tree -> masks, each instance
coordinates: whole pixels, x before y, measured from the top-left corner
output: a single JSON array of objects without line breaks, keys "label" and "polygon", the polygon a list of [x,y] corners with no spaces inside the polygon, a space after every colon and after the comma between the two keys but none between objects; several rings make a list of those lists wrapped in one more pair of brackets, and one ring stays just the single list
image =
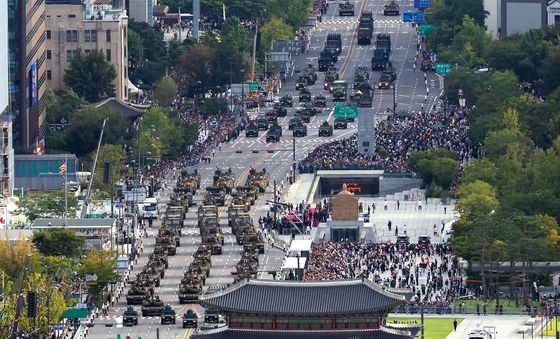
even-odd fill
[{"label": "tree", "polygon": [[221,30],[221,38],[222,44],[228,45],[235,50],[240,53],[250,53],[252,46],[251,42],[249,38],[249,34],[244,28],[241,24],[239,18],[234,16],[235,17],[229,17],[224,25]]},{"label": "tree", "polygon": [[129,70],[129,74],[132,76],[135,72],[144,62],[144,41],[141,35],[137,31],[129,27],[127,38],[128,48],[128,58],[130,66]]},{"label": "tree", "polygon": [[192,139],[186,137],[191,133],[184,128],[176,128],[181,124],[175,119],[170,117],[167,111],[160,107],[154,107],[146,112],[142,121],[140,139],[140,146],[143,154],[148,154],[153,158],[159,158],[165,155],[178,155],[186,149],[187,142],[192,142]]},{"label": "tree", "polygon": [[181,86],[187,89],[192,86],[196,85],[198,81],[203,82],[203,84],[212,86],[214,84],[208,84],[206,80],[212,78],[212,65],[214,54],[214,50],[208,47],[203,46],[199,44],[195,44],[188,48],[181,57],[181,61],[178,72],[179,74]]},{"label": "tree", "polygon": [[461,185],[458,191],[459,200],[457,206],[461,213],[464,214],[466,219],[474,221],[481,220],[487,216],[498,207],[499,203],[495,188],[487,183],[476,179],[475,181],[467,184]]},{"label": "tree", "polygon": [[505,129],[503,130],[489,133],[484,142],[484,151],[486,156],[490,159],[494,161],[498,160],[501,156],[506,154],[508,150],[515,145],[519,147],[524,156],[528,154],[533,149],[534,145],[531,139],[530,139],[518,131]]},{"label": "tree", "polygon": [[171,103],[177,94],[178,88],[176,82],[170,77],[165,77],[160,80],[154,85],[154,96],[158,102],[162,107],[168,107]]},{"label": "tree", "polygon": [[308,0],[268,0],[266,8],[266,18],[269,19],[275,17],[280,19],[297,30],[298,29],[305,24],[311,7],[311,2]]},{"label": "tree", "polygon": [[[105,144],[101,146],[99,153],[98,162],[93,180],[94,186],[110,194],[114,182],[120,177],[121,173],[120,169],[125,159],[125,154],[121,145],[117,144]],[[103,165],[107,160],[111,165],[111,170],[110,174],[111,180],[108,184],[103,184],[103,176],[104,170]],[[91,152],[92,163],[95,156],[95,152]]]},{"label": "tree", "polygon": [[77,257],[81,254],[84,243],[84,239],[76,235],[75,230],[64,228],[54,228],[34,233],[32,242],[42,255],[47,256]]},{"label": "tree", "polygon": [[[38,218],[60,218],[64,217],[65,211],[65,194],[63,190],[59,191],[49,192],[40,192],[30,193],[20,199],[17,203],[18,208],[24,211],[27,218],[32,221]],[[78,202],[76,197],[72,194],[68,194],[67,197],[68,217],[72,218],[76,217],[78,209]]]},{"label": "tree", "polygon": [[113,281],[118,279],[119,275],[116,271],[116,265],[117,253],[109,251],[93,249],[89,249],[86,253],[85,257],[82,262],[79,268],[79,273],[84,279],[86,274],[91,275],[95,274],[97,277],[96,285],[89,285],[88,289],[88,293],[91,297],[91,303],[99,308],[107,298],[103,292],[106,286]]},{"label": "tree", "polygon": [[73,114],[80,109],[85,102],[72,90],[54,92],[51,90],[47,89],[46,93],[47,103],[47,119],[50,124],[63,124],[67,123]]},{"label": "tree", "polygon": [[560,56],[560,47],[554,46],[543,61],[541,69],[541,76],[544,81],[546,94],[547,93],[551,92],[560,86],[560,66],[558,63]]},{"label": "tree", "polygon": [[66,132],[66,138],[69,151],[79,156],[84,156],[89,154],[96,149],[104,119],[107,117],[108,121],[105,127],[102,143],[115,144],[123,142],[126,135],[123,132],[127,130],[127,122],[123,115],[113,110],[97,108],[89,106],[75,113],[71,120]]},{"label": "tree", "polygon": [[261,51],[268,51],[271,45],[271,42],[278,39],[290,39],[293,34],[293,27],[285,23],[282,19],[275,17],[271,17],[264,25],[261,30]]},{"label": "tree", "polygon": [[459,163],[457,160],[448,158],[437,158],[432,161],[431,168],[433,179],[435,184],[441,187],[446,190],[448,190],[456,175],[459,167]]},{"label": "tree", "polygon": [[496,185],[497,181],[497,169],[493,162],[490,161],[486,158],[479,158],[470,162],[465,166],[464,173],[461,180],[463,184],[471,183],[477,180],[483,181],[488,183],[491,185]]},{"label": "tree", "polygon": [[97,102],[102,99],[114,95],[114,84],[113,82],[116,77],[116,72],[113,65],[108,62],[103,52],[99,50],[94,50],[84,58],[80,49],[78,49],[75,54],[69,67],[65,72],[64,79],[65,84],[72,89],[83,98],[90,102]]}]

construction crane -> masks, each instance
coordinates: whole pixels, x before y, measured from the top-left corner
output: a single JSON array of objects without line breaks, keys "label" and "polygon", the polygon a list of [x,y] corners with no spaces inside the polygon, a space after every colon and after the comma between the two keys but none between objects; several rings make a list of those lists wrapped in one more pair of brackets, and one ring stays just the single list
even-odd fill
[{"label": "construction crane", "polygon": [[81,217],[84,218],[86,217],[88,211],[88,207],[89,203],[92,184],[95,173],[96,167],[102,140],[105,126],[107,121],[107,118],[105,118],[101,129],[100,136],[98,142],[97,149],[94,161],[93,166],[91,177],[88,184],[88,188],[86,194],[83,204],[81,213]]},{"label": "construction crane", "polygon": [[252,66],[251,70],[250,77],[251,82],[254,82],[255,69],[256,61],[256,48],[258,35],[259,25],[259,17],[256,18],[255,27],[255,32],[253,44]]}]

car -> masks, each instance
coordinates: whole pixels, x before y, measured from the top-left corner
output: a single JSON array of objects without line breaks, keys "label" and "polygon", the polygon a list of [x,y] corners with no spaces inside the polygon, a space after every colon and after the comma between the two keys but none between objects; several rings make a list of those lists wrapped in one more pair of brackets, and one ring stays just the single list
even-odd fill
[{"label": "car", "polygon": [[189,309],[183,316],[182,319],[183,323],[182,327],[185,328],[197,328],[198,322],[198,316],[193,310]]},{"label": "car", "polygon": [[273,111],[275,111],[277,117],[283,117],[287,116],[287,109],[279,103],[275,103],[273,107]]},{"label": "car", "polygon": [[123,326],[129,326],[138,325],[138,313],[132,306],[128,306],[126,310],[123,313]]},{"label": "car", "polygon": [[299,101],[302,102],[310,102],[311,100],[311,92],[307,89],[303,88],[305,89],[300,90],[299,97]]},{"label": "car", "polygon": [[297,125],[303,124],[303,121],[298,117],[294,117],[289,120],[289,130],[291,130]]},{"label": "car", "polygon": [[284,96],[280,98],[279,104],[284,107],[293,107],[293,99],[291,96],[287,95]]},{"label": "car", "polygon": [[333,126],[328,123],[328,121],[324,121],[322,125],[319,128],[319,129],[318,133],[319,137],[328,137],[333,135]]},{"label": "car", "polygon": [[258,137],[259,133],[259,131],[258,127],[255,123],[251,122],[246,128],[245,133],[246,137]]},{"label": "car", "polygon": [[220,315],[218,311],[214,309],[207,309],[205,313],[204,320],[205,323],[214,324],[222,323],[224,321],[222,315]]},{"label": "car", "polygon": [[317,95],[314,100],[313,105],[315,107],[322,107],[322,108],[326,107],[326,97],[321,95]]},{"label": "car", "polygon": [[334,129],[346,129],[348,125],[347,119],[343,118],[338,118],[334,120]]}]

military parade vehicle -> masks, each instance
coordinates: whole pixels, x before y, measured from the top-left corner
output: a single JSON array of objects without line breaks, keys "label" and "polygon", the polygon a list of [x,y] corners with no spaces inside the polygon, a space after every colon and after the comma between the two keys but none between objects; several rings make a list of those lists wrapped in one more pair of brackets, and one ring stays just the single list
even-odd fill
[{"label": "military parade vehicle", "polygon": [[326,50],[331,54],[333,54],[340,55],[342,51],[341,33],[329,33],[325,42],[324,49],[325,50]]},{"label": "military parade vehicle", "polygon": [[370,80],[370,75],[366,66],[357,66],[355,70],[354,75],[354,79],[353,84],[354,88],[358,87],[362,84],[368,82],[369,78]]},{"label": "military parade vehicle", "polygon": [[229,194],[233,188],[235,182],[232,170],[230,167],[227,171],[223,171],[219,169],[217,169],[214,173],[212,186],[216,188],[219,188],[225,190],[225,192]]},{"label": "military parade vehicle", "polygon": [[137,274],[137,276],[136,280],[145,282],[143,283],[145,284],[152,285],[152,284],[159,288],[160,284],[161,274],[159,271],[152,267],[145,266],[141,272]]},{"label": "military parade vehicle", "polygon": [[214,205],[200,205],[197,211],[197,217],[199,220],[204,217],[207,216],[215,216],[217,217],[218,212],[218,208]]},{"label": "military parade vehicle", "polygon": [[206,187],[207,191],[203,199],[203,204],[206,205],[210,205],[225,206],[226,195],[224,190],[220,188],[210,187]]},{"label": "military parade vehicle", "polygon": [[182,316],[182,327],[185,328],[195,328],[196,330],[198,323],[198,316],[192,309],[188,309],[186,313]]},{"label": "military parade vehicle", "polygon": [[257,171],[253,168],[251,168],[248,175],[246,182],[246,185],[249,186],[257,187],[258,188],[260,193],[264,193],[269,184],[269,174],[264,167],[261,171]]},{"label": "military parade vehicle", "polygon": [[335,69],[330,69],[325,72],[324,85],[324,90],[332,91],[333,87],[332,84],[334,81],[339,79],[339,74],[337,70]]},{"label": "military parade vehicle", "polygon": [[326,97],[322,95],[317,95],[314,100],[313,105],[315,107],[319,107],[323,108],[326,107],[327,103],[326,101]]},{"label": "military parade vehicle", "polygon": [[179,286],[179,291],[178,296],[180,304],[191,303],[195,303],[198,301],[199,297],[202,293],[203,287],[203,282],[193,277],[182,283]]},{"label": "military parade vehicle", "polygon": [[239,192],[235,189],[232,193],[232,205],[237,206],[241,208],[245,211],[249,211],[251,207],[250,201],[245,195],[243,192]]},{"label": "military parade vehicle", "polygon": [[295,89],[298,90],[299,90],[303,89],[307,87],[307,80],[305,76],[301,75],[300,75],[296,81],[295,85]]},{"label": "military parade vehicle", "polygon": [[243,240],[244,252],[250,252],[250,248],[254,245],[258,250],[259,253],[262,254],[264,253],[264,239],[261,233],[257,232],[252,232],[254,233],[247,233],[243,236]]},{"label": "military parade vehicle", "polygon": [[163,301],[160,300],[159,296],[155,296],[144,300],[142,304],[141,310],[142,314],[143,317],[150,316],[161,316],[161,315],[163,311],[164,305]]},{"label": "military parade vehicle", "polygon": [[172,309],[170,305],[165,305],[161,315],[161,323],[162,325],[169,324],[176,324],[176,314],[175,310]]},{"label": "military parade vehicle", "polygon": [[166,270],[168,267],[168,259],[166,254],[164,253],[156,253],[155,249],[154,252],[155,253],[150,254],[148,261],[152,261],[156,262],[163,263]]},{"label": "military parade vehicle", "polygon": [[150,258],[145,266],[145,267],[154,269],[155,270],[160,273],[160,278],[164,279],[165,275],[165,272],[166,266],[164,261],[160,258],[154,257],[150,257]]},{"label": "military parade vehicle", "polygon": [[[298,118],[300,119],[302,123],[309,123],[311,120],[311,113],[309,110],[305,109],[300,109],[296,111],[296,118]],[[295,127],[292,127],[292,131],[294,128]]]},{"label": "military parade vehicle", "polygon": [[[167,250],[167,254],[172,256],[176,254],[176,249],[175,240],[170,238],[171,237],[156,237],[156,245],[162,246]],[[158,285],[159,287],[159,282]]]},{"label": "military parade vehicle", "polygon": [[129,326],[138,325],[138,313],[132,306],[128,306],[125,311],[124,311],[122,316],[123,318],[122,322],[123,326]]},{"label": "military parade vehicle", "polygon": [[185,211],[188,211],[188,208],[193,205],[193,193],[186,189],[182,188],[175,188],[173,193],[170,196],[170,201],[168,202],[168,206],[179,206],[183,207]]},{"label": "military parade vehicle", "polygon": [[273,124],[269,129],[267,133],[266,140],[267,144],[269,142],[278,142],[280,139],[282,135],[282,127],[279,125],[277,124]]},{"label": "military parade vehicle", "polygon": [[216,324],[221,322],[223,318],[216,309],[213,309],[209,308],[211,309],[206,309],[204,318],[204,322],[207,323],[212,324],[212,323]]},{"label": "military parade vehicle", "polygon": [[302,109],[305,110],[309,111],[309,115],[312,116],[314,116],[320,113],[323,110],[319,110],[312,102],[307,102],[303,103]]},{"label": "military parade vehicle", "polygon": [[[270,125],[278,122],[278,118],[277,114],[275,110],[271,110],[265,113],[265,115],[268,125],[269,123]],[[268,126],[267,127],[268,129]]]},{"label": "military parade vehicle", "polygon": [[348,82],[344,80],[337,80],[333,82],[333,92],[332,90],[333,96],[333,101],[337,102],[338,101],[345,101],[347,98]]},{"label": "military parade vehicle", "polygon": [[349,1],[344,1],[346,2],[339,3],[339,9],[338,7],[339,16],[354,16],[355,11],[354,6],[354,4]]},{"label": "military parade vehicle", "polygon": [[201,244],[209,246],[211,250],[212,254],[218,255],[222,254],[223,238],[222,236],[221,240],[218,235],[214,234],[215,235],[210,235],[202,236],[201,239]]},{"label": "military parade vehicle", "polygon": [[279,103],[274,103],[272,112],[273,111],[276,115],[278,117],[283,117],[287,116],[288,111],[287,111],[286,107],[283,106]]},{"label": "military parade vehicle", "polygon": [[162,226],[158,231],[158,235],[156,238],[156,243],[158,237],[165,238],[169,238],[174,241],[176,247],[180,247],[180,237],[181,233],[179,232],[180,228],[178,229],[173,228],[169,226]]},{"label": "military parade vehicle", "polygon": [[246,128],[245,135],[247,138],[252,137],[258,137],[259,133],[259,129],[255,123],[253,122],[251,122]]},{"label": "military parade vehicle", "polygon": [[360,17],[358,28],[358,40],[357,38],[358,45],[370,45],[372,37],[373,37],[374,25],[373,15],[371,11],[363,11]]},{"label": "military parade vehicle", "polygon": [[288,123],[289,130],[291,130],[297,125],[303,124],[303,121],[298,117],[294,117],[289,120],[289,125]]},{"label": "military parade vehicle", "polygon": [[295,126],[292,131],[294,137],[303,137],[307,136],[307,128],[304,124],[300,124]]},{"label": "military parade vehicle", "polygon": [[307,89],[301,89],[299,93],[299,102],[307,102],[311,101],[311,92]]},{"label": "military parade vehicle", "polygon": [[389,63],[387,67],[382,72],[377,87],[380,89],[390,89],[396,79],[396,74],[393,69],[392,65]]},{"label": "military parade vehicle", "polygon": [[320,127],[319,128],[319,132],[318,130],[319,137],[329,137],[333,135],[333,126],[328,123],[328,121],[324,121]]},{"label": "military parade vehicle", "polygon": [[237,217],[241,217],[248,216],[248,213],[242,206],[233,204],[229,206],[227,211],[228,215],[228,226],[233,228],[232,224],[232,220]]},{"label": "military parade vehicle", "polygon": [[348,123],[347,119],[343,118],[336,118],[334,121],[334,129],[346,129],[348,125]]},{"label": "military parade vehicle", "polygon": [[384,7],[383,12],[385,16],[399,16],[400,14],[400,7],[394,0],[389,3],[384,4]]},{"label": "military parade vehicle", "polygon": [[132,287],[128,290],[126,298],[128,306],[129,305],[141,305],[143,300],[148,298],[150,297],[150,293],[149,289],[144,286],[142,282],[136,281]]},{"label": "military parade vehicle", "polygon": [[383,48],[376,48],[373,55],[372,60],[372,70],[383,70],[386,66],[386,65],[389,60],[389,56],[390,50]]},{"label": "military parade vehicle", "polygon": [[199,245],[201,246],[198,246],[193,256],[194,256],[195,260],[201,259],[207,260],[211,260],[212,255],[211,251],[208,246],[204,245]]},{"label": "military parade vehicle", "polygon": [[200,175],[196,169],[192,172],[194,173],[190,173],[187,171],[183,171],[182,170],[180,178],[176,181],[178,182],[177,187],[184,188],[185,188],[192,192],[192,193],[196,193],[196,189],[200,188]]},{"label": "military parade vehicle", "polygon": [[249,203],[253,206],[257,198],[257,194],[259,193],[258,188],[247,186],[241,186],[243,187],[238,187],[238,190],[242,191],[244,194],[247,200],[251,202]]},{"label": "military parade vehicle", "polygon": [[164,219],[171,218],[179,218],[184,221],[185,215],[185,207],[181,205],[168,205],[164,214]]},{"label": "military parade vehicle", "polygon": [[165,261],[166,265],[166,268],[168,268],[168,262],[167,253],[167,249],[162,246],[155,246],[153,254],[159,257],[163,257]]},{"label": "military parade vehicle", "polygon": [[333,66],[337,59],[336,55],[333,56],[331,52],[323,50],[320,55],[318,59],[318,67],[319,71],[323,72],[328,70],[331,66]]},{"label": "military parade vehicle", "polygon": [[286,95],[280,98],[280,104],[284,107],[293,107],[293,99],[291,96],[287,95]]},{"label": "military parade vehicle", "polygon": [[257,126],[259,130],[267,130],[268,128],[268,124],[267,117],[264,115],[262,114],[257,117],[256,122]]},{"label": "military parade vehicle", "polygon": [[223,245],[224,243],[224,237],[223,232],[220,227],[219,224],[214,224],[210,225],[204,225],[204,226],[200,228],[200,233],[202,237],[217,237],[217,241]]}]

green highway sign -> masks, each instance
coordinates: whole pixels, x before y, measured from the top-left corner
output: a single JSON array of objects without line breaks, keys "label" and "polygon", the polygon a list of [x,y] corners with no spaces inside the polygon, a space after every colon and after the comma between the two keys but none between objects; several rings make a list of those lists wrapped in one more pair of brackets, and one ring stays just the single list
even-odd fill
[{"label": "green highway sign", "polygon": [[439,63],[437,64],[436,65],[436,71],[435,69],[436,74],[442,75],[443,74],[447,74],[451,72],[451,64],[445,63]]},{"label": "green highway sign", "polygon": [[259,83],[257,82],[253,82],[249,84],[249,88],[250,92],[252,90],[258,90],[259,88]]},{"label": "green highway sign", "polygon": [[419,33],[422,35],[427,35],[431,34],[434,28],[434,25],[428,24],[420,24],[419,27]]}]

